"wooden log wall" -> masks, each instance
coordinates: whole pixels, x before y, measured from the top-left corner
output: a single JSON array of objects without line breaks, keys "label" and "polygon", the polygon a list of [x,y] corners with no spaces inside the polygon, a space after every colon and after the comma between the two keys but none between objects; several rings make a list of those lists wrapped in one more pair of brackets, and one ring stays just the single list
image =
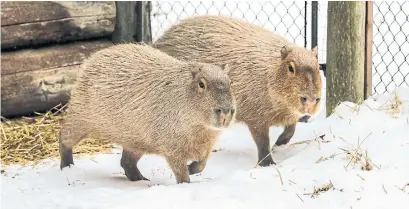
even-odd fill
[{"label": "wooden log wall", "polygon": [[83,61],[94,52],[112,45],[110,38],[114,30],[115,22],[115,2],[77,2],[19,2],[1,2],[1,116],[5,117],[18,116],[31,113],[35,111],[45,111],[61,103],[66,103],[69,97],[69,93],[76,78],[77,73]]},{"label": "wooden log wall", "polygon": [[113,32],[115,23],[115,6],[114,2],[55,2],[48,1],[40,2],[19,2],[2,2],[1,29],[2,34],[1,39],[2,44],[1,49],[15,48],[41,44],[56,43],[61,43],[69,41],[101,37],[110,35]]}]

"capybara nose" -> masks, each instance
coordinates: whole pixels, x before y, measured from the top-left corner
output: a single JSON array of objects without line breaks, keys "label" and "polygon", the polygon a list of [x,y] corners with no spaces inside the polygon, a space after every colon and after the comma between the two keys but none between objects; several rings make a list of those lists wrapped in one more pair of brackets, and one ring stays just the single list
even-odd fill
[{"label": "capybara nose", "polygon": [[305,113],[312,114],[314,110],[315,110],[317,105],[320,100],[320,98],[314,97],[309,97],[304,96],[300,97],[300,98],[303,109],[302,113],[304,114]]},{"label": "capybara nose", "polygon": [[229,124],[232,117],[235,111],[235,109],[231,108],[219,108],[215,109],[215,112],[218,117],[218,118],[220,125],[227,126]]},{"label": "capybara nose", "polygon": [[221,115],[223,112],[223,114],[228,115],[229,113],[232,114],[236,111],[235,110],[231,108],[217,108],[216,110],[215,108],[215,112],[217,115]]},{"label": "capybara nose", "polygon": [[306,123],[311,116],[307,115],[304,116],[299,119],[299,122],[303,122]]}]

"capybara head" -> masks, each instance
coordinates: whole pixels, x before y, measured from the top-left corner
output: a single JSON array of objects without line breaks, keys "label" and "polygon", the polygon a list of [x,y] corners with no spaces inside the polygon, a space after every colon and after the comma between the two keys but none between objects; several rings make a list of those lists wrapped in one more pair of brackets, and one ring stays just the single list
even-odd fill
[{"label": "capybara head", "polygon": [[231,81],[228,75],[228,66],[226,65],[221,68],[213,65],[205,64],[191,64],[192,81],[190,87],[190,93],[196,101],[195,101],[198,106],[203,118],[211,119],[207,124],[209,128],[218,130],[229,127],[235,117],[236,107],[235,98],[231,90]]},{"label": "capybara head", "polygon": [[279,72],[281,78],[283,78],[284,84],[282,84],[284,88],[289,88],[284,92],[289,92],[285,99],[291,104],[295,105],[296,111],[300,117],[299,121],[303,122],[307,121],[309,117],[317,112],[319,108],[321,98],[321,90],[322,84],[320,75],[318,62],[317,47],[315,47],[312,51],[296,46],[283,46],[281,50],[281,66]]}]

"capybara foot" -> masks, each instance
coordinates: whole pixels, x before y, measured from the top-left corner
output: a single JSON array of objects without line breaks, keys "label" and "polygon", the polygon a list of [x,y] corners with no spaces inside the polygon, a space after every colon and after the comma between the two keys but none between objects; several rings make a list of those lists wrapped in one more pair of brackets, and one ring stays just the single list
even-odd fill
[{"label": "capybara foot", "polygon": [[194,161],[190,164],[189,165],[188,167],[189,171],[189,175],[196,174],[201,172],[200,167],[200,165],[198,161]]},{"label": "capybara foot", "polygon": [[142,153],[132,152],[124,149],[122,153],[122,157],[120,163],[125,172],[125,174],[130,181],[146,180],[148,181],[150,180],[146,178],[142,175],[137,167],[137,163],[142,156]]},{"label": "capybara foot", "polygon": [[288,144],[291,139],[293,136],[295,132],[296,124],[292,124],[292,125],[285,126],[284,130],[277,140],[275,144],[276,146],[280,146],[283,145]]},{"label": "capybara foot", "polygon": [[60,145],[60,160],[61,158],[60,164],[60,168],[61,170],[66,167],[68,166],[69,167],[72,165],[74,165],[73,159],[72,148],[66,148],[61,142]]},{"label": "capybara foot", "polygon": [[149,179],[145,178],[140,172],[138,168],[136,168],[136,166],[133,168],[129,168],[125,169],[124,167],[125,174],[130,181],[135,181],[144,180],[149,181]]},{"label": "capybara foot", "polygon": [[266,157],[263,161],[263,158],[259,159],[258,163],[259,162],[258,166],[259,165],[261,167],[266,167],[271,165],[275,165],[276,164],[273,160],[271,156]]}]

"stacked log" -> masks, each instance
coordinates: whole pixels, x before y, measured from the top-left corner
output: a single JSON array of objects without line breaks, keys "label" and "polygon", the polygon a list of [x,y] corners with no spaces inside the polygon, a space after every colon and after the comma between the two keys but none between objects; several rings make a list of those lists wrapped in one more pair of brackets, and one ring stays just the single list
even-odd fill
[{"label": "stacked log", "polygon": [[113,32],[115,24],[115,2],[47,2],[2,2],[1,23],[1,116],[6,117],[28,114],[37,111],[45,111],[61,103],[66,103],[69,97],[69,93],[76,78],[77,73],[84,59],[94,52],[113,44],[109,39]]},{"label": "stacked log", "polygon": [[70,41],[79,40],[109,36],[113,32],[115,24],[115,6],[114,2],[52,2],[48,1],[40,2],[21,2],[15,1],[7,2],[2,2],[1,27],[1,49],[18,48],[33,45],[56,43],[62,43]]}]

